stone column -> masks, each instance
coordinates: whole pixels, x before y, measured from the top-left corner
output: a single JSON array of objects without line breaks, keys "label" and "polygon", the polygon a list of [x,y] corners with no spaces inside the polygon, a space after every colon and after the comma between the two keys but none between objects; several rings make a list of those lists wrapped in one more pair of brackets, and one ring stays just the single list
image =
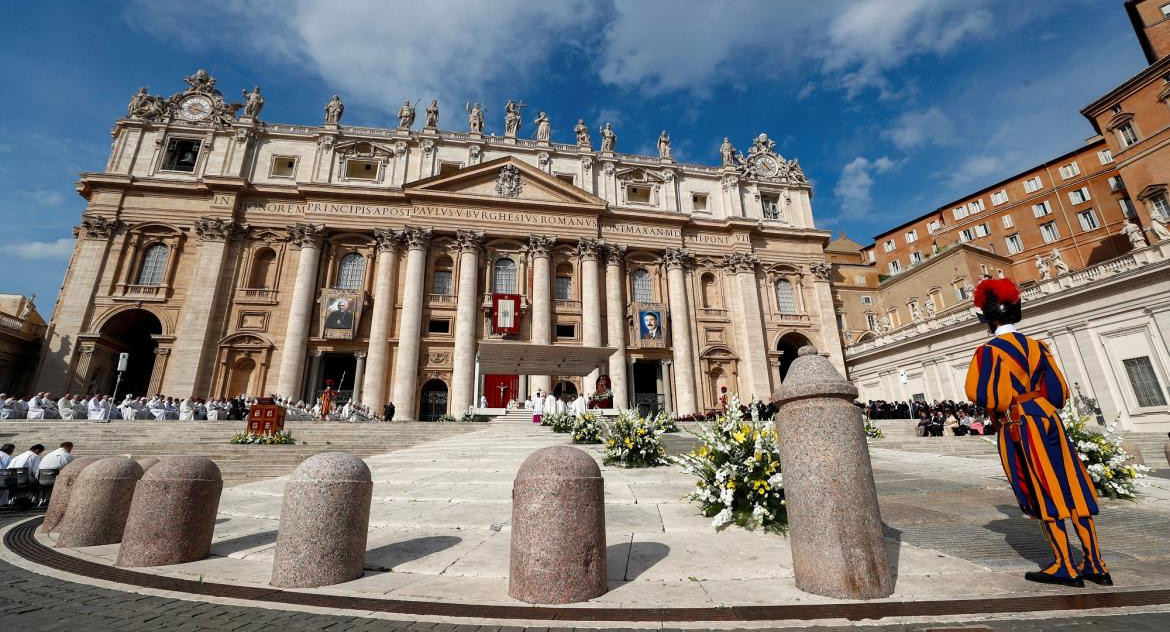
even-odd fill
[{"label": "stone column", "polygon": [[355,352],[356,361],[355,366],[353,394],[352,399],[356,402],[361,403],[360,395],[363,388],[367,354],[366,352]]},{"label": "stone column", "polygon": [[747,367],[747,382],[750,386],[751,393],[739,393],[741,400],[747,402],[752,397],[767,399],[772,391],[770,371],[768,365],[768,348],[760,301],[757,272],[759,261],[755,256],[742,253],[735,253],[724,257],[723,264],[728,273],[736,280],[739,293],[739,313],[735,319],[736,326],[742,328],[742,336],[746,344],[741,353],[743,360],[741,364],[741,375]]},{"label": "stone column", "polygon": [[[550,252],[555,240],[549,237],[534,234],[529,241],[529,253],[532,259],[533,270],[531,340],[531,344],[551,345],[552,321]],[[533,389],[548,393],[551,387],[550,375],[535,375],[531,377]]]},{"label": "stone column", "polygon": [[84,327],[91,309],[98,282],[104,270],[111,239],[121,226],[119,220],[108,220],[99,216],[83,216],[73,257],[54,311],[36,389],[58,393],[87,388],[83,381],[80,385],[74,360],[80,334],[84,333]]},{"label": "stone column", "polygon": [[[581,265],[582,331],[582,346],[596,348],[603,346],[601,326],[601,304],[598,257],[601,253],[603,246],[598,240],[581,238],[577,247]],[[595,368],[584,378],[583,393],[587,398],[596,391],[596,384],[599,374],[599,369]]]},{"label": "stone column", "polygon": [[179,318],[174,346],[176,360],[164,378],[162,392],[184,396],[188,394],[202,397],[208,395],[210,390],[211,364],[216,348],[216,306],[229,289],[222,287],[225,256],[232,243],[241,236],[243,231],[231,219],[204,217],[194,221],[194,230],[200,242],[195,268]]},{"label": "stone column", "polygon": [[416,416],[418,365],[422,312],[426,274],[426,253],[433,232],[429,229],[409,227],[403,230],[403,237],[407,252],[407,264],[404,295],[399,332],[399,342],[394,374],[394,388],[395,420],[411,420]]},{"label": "stone column", "polygon": [[304,365],[311,319],[317,292],[317,279],[318,263],[325,231],[323,226],[299,223],[289,229],[290,242],[300,250],[296,277],[289,305],[289,313],[284,335],[276,392],[284,397],[293,397],[300,391],[303,380]]},{"label": "stone column", "polygon": [[518,392],[519,390],[518,401],[522,404],[528,398],[528,375],[518,375]]},{"label": "stone column", "polygon": [[[822,323],[822,330],[820,349],[825,349],[831,362],[838,371],[845,375],[846,369],[836,321],[831,288],[831,265],[825,261],[809,265],[814,278],[813,289],[815,297],[815,304],[819,319],[813,316],[812,321]],[[806,312],[812,317],[811,311],[806,308]]]},{"label": "stone column", "polygon": [[374,300],[368,350],[369,376],[363,382],[361,401],[379,414],[386,403],[386,385],[390,354],[390,338],[393,321],[395,280],[401,237],[398,231],[387,229],[375,229],[374,234],[377,246],[377,256],[374,289]]},{"label": "stone column", "polygon": [[456,301],[455,336],[450,407],[451,413],[457,417],[465,412],[469,406],[478,405],[474,400],[476,389],[475,384],[476,350],[476,313],[479,308],[477,298],[479,258],[484,236],[483,231],[458,230],[456,236],[460,252],[458,272],[458,283]]},{"label": "stone column", "polygon": [[691,334],[688,303],[686,293],[686,269],[693,264],[693,256],[687,249],[665,249],[663,260],[667,273],[673,358],[675,363],[676,405],[675,412],[679,415],[689,415],[697,412],[694,375],[694,358],[692,354]]},{"label": "stone column", "polygon": [[607,345],[617,350],[609,357],[608,370],[614,396],[614,408],[625,409],[630,407],[629,386],[632,382],[627,379],[626,326],[626,313],[624,297],[624,264],[626,252],[626,246],[609,246],[605,249],[606,259],[606,301]]},{"label": "stone column", "polygon": [[148,388],[150,393],[163,393],[162,389],[163,379],[166,374],[171,348],[167,347],[159,346],[154,351],[155,356]]},{"label": "stone column", "polygon": [[671,361],[664,360],[660,362],[659,372],[662,377],[662,384],[664,388],[665,409],[668,411],[674,411],[671,384]]},{"label": "stone column", "polygon": [[320,370],[320,362],[323,354],[321,350],[317,349],[313,349],[309,351],[310,363],[308,381],[303,394],[304,401],[311,407],[316,401],[315,392],[319,388]]}]

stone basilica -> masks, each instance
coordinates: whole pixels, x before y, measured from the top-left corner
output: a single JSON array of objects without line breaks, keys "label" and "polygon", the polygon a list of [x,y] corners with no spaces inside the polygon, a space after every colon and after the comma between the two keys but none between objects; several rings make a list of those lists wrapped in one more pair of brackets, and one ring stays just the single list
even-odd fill
[{"label": "stone basilica", "polygon": [[612,386],[614,407],[668,408],[684,415],[716,407],[721,390],[768,399],[801,345],[813,343],[843,371],[824,248],[830,233],[814,228],[810,186],[798,163],[778,155],[763,133],[741,154],[725,138],[719,167],[685,164],[672,159],[667,131],[659,137],[657,157],[617,153],[617,133],[608,123],[595,132],[578,121],[573,145],[551,142],[551,123],[543,111],[534,117],[535,139],[521,138],[523,105],[507,103],[503,136],[483,134],[485,106],[470,103],[458,113],[460,132],[441,131],[437,102],[424,107],[417,127],[415,105],[403,103],[394,129],[343,126],[344,105],[337,95],[328,101],[319,127],[262,122],[263,97],[257,87],[230,104],[205,71],[186,77],[187,88],[167,98],[139,90],[114,128],[112,151],[103,171],[82,173],[77,190],[87,201],[36,379],[39,389],[59,393],[111,393],[120,352],[130,354],[120,393],[210,397],[273,393],[307,401],[328,385],[376,410],[393,401],[400,419],[431,419],[482,404],[497,408],[539,390],[564,395]]}]

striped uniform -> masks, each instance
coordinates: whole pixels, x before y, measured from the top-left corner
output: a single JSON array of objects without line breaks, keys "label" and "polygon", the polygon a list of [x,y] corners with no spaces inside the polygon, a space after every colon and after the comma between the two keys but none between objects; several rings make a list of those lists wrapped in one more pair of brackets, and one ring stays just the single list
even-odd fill
[{"label": "striped uniform", "polygon": [[[1069,440],[1058,414],[1069,394],[1066,382],[1045,344],[1016,332],[1009,332],[994,338],[976,351],[966,377],[966,392],[969,399],[1001,421],[1008,415],[1020,423],[1003,425],[998,435],[998,446],[1002,465],[1020,506],[1026,515],[1041,520],[1054,552],[1055,562],[1043,571],[1059,577],[1076,577],[1081,573],[1106,573],[1107,569],[1100,552],[1092,516],[1099,512],[1093,484]],[[1083,561],[1079,569],[1073,565],[1064,519],[1071,519],[1084,549]]]}]

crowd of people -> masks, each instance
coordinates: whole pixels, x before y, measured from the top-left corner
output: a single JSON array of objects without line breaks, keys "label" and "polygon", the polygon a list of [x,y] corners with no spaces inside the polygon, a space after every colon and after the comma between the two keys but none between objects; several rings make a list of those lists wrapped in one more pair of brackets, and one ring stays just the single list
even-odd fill
[{"label": "crowd of people", "polygon": [[[6,443],[0,446],[0,475],[16,477],[17,472],[23,471],[26,475],[26,487],[17,490],[18,498],[11,497],[7,483],[0,491],[0,506],[8,506],[13,504],[19,499],[28,499],[27,490],[37,488],[33,493],[36,499],[40,499],[39,480],[41,472],[58,472],[75,459],[72,453],[74,446],[72,442],[66,440],[56,449],[46,455],[44,444],[35,444],[19,454],[15,454],[16,446],[12,443]],[[29,504],[26,500],[25,505]]]},{"label": "crowd of people", "polygon": [[[258,398],[240,394],[233,398],[178,398],[159,394],[149,397],[126,394],[116,403],[114,397],[101,394],[82,395],[66,394],[58,398],[47,392],[41,392],[27,398],[11,396],[0,392],[0,420],[18,419],[39,420],[102,420],[201,421],[244,420],[250,407]],[[377,416],[367,407],[352,401],[339,404],[319,398],[311,405],[274,395],[272,399],[286,409],[286,420],[376,421],[393,418],[393,404],[388,404],[383,411],[384,416]]]},{"label": "crowd of people", "polygon": [[995,434],[996,424],[988,418],[984,409],[968,402],[958,402],[951,400],[939,400],[928,402],[919,400],[901,401],[869,400],[865,406],[869,419],[906,419],[917,420],[916,432],[917,436],[943,436],[948,433],[958,436]]}]

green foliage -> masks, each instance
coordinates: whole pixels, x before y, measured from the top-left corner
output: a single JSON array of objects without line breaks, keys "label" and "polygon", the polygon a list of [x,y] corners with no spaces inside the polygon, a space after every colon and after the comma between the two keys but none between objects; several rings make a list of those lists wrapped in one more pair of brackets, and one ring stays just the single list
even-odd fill
[{"label": "green foliage", "polygon": [[296,442],[292,436],[290,431],[284,431],[275,433],[271,435],[248,433],[240,433],[235,435],[231,438],[230,443],[235,444],[260,445],[282,445],[295,444]]},{"label": "green foliage", "polygon": [[[574,416],[567,413],[554,413],[548,416],[548,424],[554,432],[561,433],[569,433],[573,431],[574,424],[576,420]],[[544,419],[542,416],[542,425],[544,425]]]},{"label": "green foliage", "polygon": [[663,411],[658,414],[654,421],[658,429],[665,433],[674,433],[679,432],[679,428],[675,419],[670,413]]},{"label": "green foliage", "polygon": [[1094,416],[1079,414],[1071,399],[1060,412],[1069,439],[1079,458],[1084,465],[1099,495],[1116,499],[1135,499],[1139,492],[1137,488],[1147,486],[1146,477],[1147,467],[1133,464],[1131,455],[1122,448],[1124,436],[1118,432],[1116,420],[1099,431],[1088,425]]},{"label": "green foliage", "polygon": [[572,442],[578,444],[597,444],[602,443],[602,433],[603,427],[595,413],[591,412],[587,412],[580,417],[576,418],[572,430]]}]

